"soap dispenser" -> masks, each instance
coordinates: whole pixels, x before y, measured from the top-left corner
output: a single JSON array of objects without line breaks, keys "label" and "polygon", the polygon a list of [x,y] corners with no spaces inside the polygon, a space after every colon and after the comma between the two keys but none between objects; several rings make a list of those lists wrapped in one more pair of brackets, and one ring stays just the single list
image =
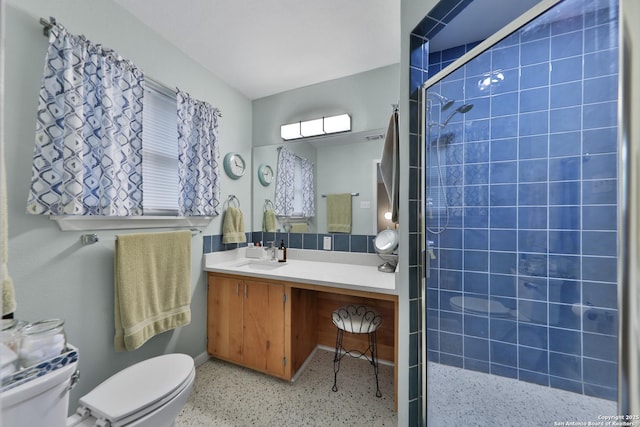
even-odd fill
[{"label": "soap dispenser", "polygon": [[278,249],[278,257],[277,257],[279,262],[286,262],[286,252],[287,250],[283,240],[281,240],[281,243]]}]

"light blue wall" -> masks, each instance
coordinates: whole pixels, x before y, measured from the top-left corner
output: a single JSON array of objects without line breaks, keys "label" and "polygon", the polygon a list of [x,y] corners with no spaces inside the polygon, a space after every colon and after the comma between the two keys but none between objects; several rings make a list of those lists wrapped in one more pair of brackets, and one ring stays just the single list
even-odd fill
[{"label": "light blue wall", "polygon": [[[6,30],[5,144],[8,182],[9,268],[15,283],[18,305],[16,317],[27,321],[55,317],[64,317],[69,341],[80,349],[81,380],[71,395],[72,410],[78,398],[111,374],[135,362],[166,352],[183,352],[195,356],[205,353],[206,321],[206,283],[201,265],[203,242],[201,235],[194,238],[192,248],[192,321],[190,325],[154,338],[134,352],[116,353],[113,348],[113,246],[115,231],[99,231],[100,243],[83,248],[79,243],[80,232],[61,232],[55,223],[44,217],[24,214],[30,179],[38,92],[48,40],[43,36],[39,18],[53,16],[73,34],[83,34],[91,40],[114,49],[141,67],[147,74],[168,85],[177,86],[199,99],[205,100],[220,108],[224,116],[220,121],[221,155],[233,149],[251,158],[251,130],[252,110],[251,101],[204,69],[110,0],[97,0],[88,2],[68,0],[9,0],[7,5]],[[244,200],[250,200],[252,183],[247,179],[235,181],[222,177],[222,194],[234,193]],[[220,234],[220,218],[215,218],[202,234]]]},{"label": "light blue wall", "polygon": [[398,103],[399,64],[394,64],[365,72],[280,93],[253,101],[253,121],[252,125],[253,145],[257,146],[283,143],[280,134],[280,125],[337,114],[347,113],[352,116],[352,132],[357,132],[386,127],[392,110],[391,105]]},{"label": "light blue wall", "polygon": [[[261,158],[268,158],[264,153],[268,146],[282,145],[283,141],[280,136],[280,125],[292,122],[347,112],[352,116],[352,132],[339,135],[340,146],[330,142],[328,137],[325,147],[319,142],[314,146],[306,147],[316,154],[308,157],[315,160],[317,168],[316,187],[338,192],[360,192],[363,196],[354,198],[354,239],[349,236],[335,235],[334,250],[374,253],[370,240],[374,237],[375,204],[372,198],[374,189],[373,160],[381,154],[382,140],[366,142],[361,135],[356,137],[360,132],[375,129],[386,129],[392,112],[392,104],[398,104],[399,63],[369,71],[276,94],[253,101],[253,118],[252,127],[254,151],[259,150]],[[256,173],[258,164],[254,161],[252,171],[247,177],[252,181],[253,193],[249,207],[244,210],[246,223],[251,224],[247,218],[252,218],[252,225],[245,228],[247,232],[254,231],[254,236],[248,235],[249,241],[263,240],[268,241],[274,238],[270,235],[266,238],[260,233],[264,200],[269,197],[273,202],[275,183],[266,188],[259,184]],[[276,241],[284,240],[288,247],[316,249],[326,229],[325,208],[324,200],[318,198],[315,203],[319,213],[313,220],[315,225],[309,234],[303,236],[299,233],[277,233]],[[205,236],[205,252],[234,249],[239,245],[222,245],[220,232]],[[337,165],[329,160],[332,156],[340,157],[336,161],[340,166],[336,173],[329,172]],[[361,209],[358,203],[363,200],[371,202],[372,208]],[[358,167],[344,168],[349,163],[358,162]],[[275,157],[271,157],[273,167],[276,171]]]},{"label": "light blue wall", "polygon": [[[336,114],[349,113],[352,119],[352,131],[316,141],[310,149],[315,151],[316,192],[358,192],[362,195],[354,199],[353,212],[354,234],[374,234],[375,214],[373,159],[380,158],[382,141],[366,141],[359,132],[387,128],[393,105],[398,103],[399,63],[360,73],[292,90],[255,100],[253,104],[253,145],[263,152],[265,145],[282,145],[283,141],[280,136],[280,125],[305,120]],[[261,230],[262,210],[265,197],[274,200],[275,184],[265,188],[258,184],[253,171],[254,188],[253,231]],[[312,232],[326,233],[326,199],[316,197],[317,216],[313,220]],[[366,209],[360,208],[360,201],[370,201],[373,207]],[[299,147],[303,142],[293,140],[292,146]],[[354,152],[360,153],[354,158]]]}]

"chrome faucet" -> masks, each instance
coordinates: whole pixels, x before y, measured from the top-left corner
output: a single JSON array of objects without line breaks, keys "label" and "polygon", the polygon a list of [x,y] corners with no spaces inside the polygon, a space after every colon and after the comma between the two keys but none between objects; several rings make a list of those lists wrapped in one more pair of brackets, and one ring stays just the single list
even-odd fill
[{"label": "chrome faucet", "polygon": [[266,247],[265,250],[269,250],[271,254],[270,255],[270,260],[272,261],[276,261],[277,259],[277,248],[275,245],[275,241],[268,241],[270,242],[266,242],[270,245],[267,249]]}]

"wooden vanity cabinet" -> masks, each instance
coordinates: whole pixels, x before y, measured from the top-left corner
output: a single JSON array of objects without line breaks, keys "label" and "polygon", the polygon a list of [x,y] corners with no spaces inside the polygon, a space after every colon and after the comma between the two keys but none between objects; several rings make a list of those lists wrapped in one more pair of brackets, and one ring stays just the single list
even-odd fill
[{"label": "wooden vanity cabinet", "polygon": [[212,356],[285,379],[285,306],[286,302],[284,285],[210,273],[208,280],[207,351]]},{"label": "wooden vanity cabinet", "polygon": [[209,275],[208,284],[207,333],[207,350],[209,354],[228,361],[241,364],[243,360],[243,319],[244,281],[225,277]]},{"label": "wooden vanity cabinet", "polygon": [[[398,296],[394,295],[321,285],[271,279],[262,279],[232,274],[208,272],[207,351],[211,356],[253,369],[286,380],[293,380],[318,345],[332,352],[335,347],[336,329],[331,318],[332,311],[339,307],[350,304],[362,304],[372,307],[383,316],[384,322],[377,332],[377,347],[379,359],[391,361],[395,364],[394,383],[396,388],[394,398],[397,406],[397,328]],[[368,347],[368,335],[345,337],[345,344],[350,348],[362,351]]]}]

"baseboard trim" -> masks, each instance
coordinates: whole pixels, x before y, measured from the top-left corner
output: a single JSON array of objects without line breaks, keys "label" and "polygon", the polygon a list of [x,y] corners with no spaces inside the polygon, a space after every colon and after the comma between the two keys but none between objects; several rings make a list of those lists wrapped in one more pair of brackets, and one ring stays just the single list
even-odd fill
[{"label": "baseboard trim", "polygon": [[194,363],[196,367],[197,367],[205,363],[209,360],[210,357],[207,352],[204,352],[194,357]]},{"label": "baseboard trim", "polygon": [[[294,376],[291,381],[294,382],[297,378],[304,370],[306,366],[312,358],[317,350],[327,351],[333,353],[336,349],[331,347],[322,345],[317,345]],[[194,363],[196,367],[197,367],[207,362],[210,358],[209,354],[206,351],[194,357]],[[379,363],[385,365],[394,366],[393,362],[382,359],[378,359]]]}]

